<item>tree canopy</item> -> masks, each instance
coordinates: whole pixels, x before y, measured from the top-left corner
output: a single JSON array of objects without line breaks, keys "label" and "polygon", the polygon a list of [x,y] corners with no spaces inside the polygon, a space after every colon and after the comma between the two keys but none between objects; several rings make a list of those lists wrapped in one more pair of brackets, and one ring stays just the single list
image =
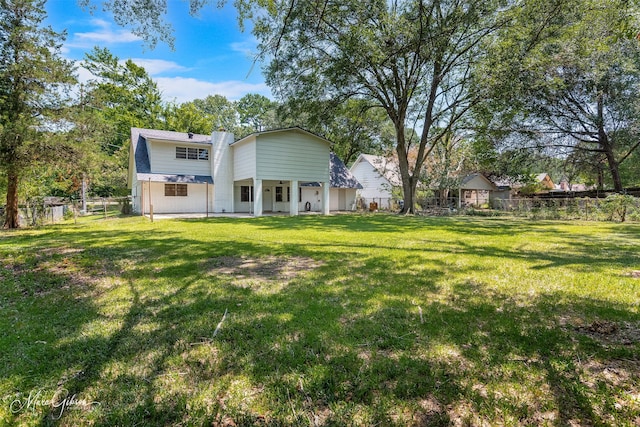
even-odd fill
[{"label": "tree canopy", "polygon": [[65,152],[56,151],[56,144],[51,143],[51,139],[42,137],[43,131],[54,123],[63,108],[67,87],[75,81],[72,64],[60,56],[60,45],[64,36],[41,24],[45,18],[44,1],[34,0],[0,0],[0,168],[6,175],[7,197],[4,228],[18,228],[18,188],[21,176],[27,166],[52,159]]},{"label": "tree canopy", "polygon": [[[363,99],[385,111],[395,129],[395,145],[403,184],[404,208],[407,213],[413,213],[415,191],[423,165],[430,152],[465,115],[469,108],[480,99],[480,94],[468,91],[472,67],[483,55],[481,41],[501,26],[501,2],[449,1],[349,1],[314,0],[303,2],[293,1],[255,19],[255,32],[261,42],[260,49],[270,63],[266,68],[267,81],[280,98],[312,98],[323,100],[343,101],[347,99]],[[416,130],[420,136],[415,144],[406,138],[406,128]]]},{"label": "tree canopy", "polygon": [[555,3],[535,2],[512,19],[519,25],[510,27],[496,35],[485,48],[494,54],[478,67],[476,86],[489,93],[487,101],[477,107],[484,138],[491,139],[490,146],[534,148],[538,151],[567,159],[567,164],[580,164],[585,168],[591,168],[596,174],[603,170],[608,170],[609,181],[616,191],[622,191],[624,186],[619,166],[629,160],[640,145],[640,100],[637,95],[640,89],[640,44],[633,29],[638,29],[635,4],[626,0],[609,1],[569,1]]}]

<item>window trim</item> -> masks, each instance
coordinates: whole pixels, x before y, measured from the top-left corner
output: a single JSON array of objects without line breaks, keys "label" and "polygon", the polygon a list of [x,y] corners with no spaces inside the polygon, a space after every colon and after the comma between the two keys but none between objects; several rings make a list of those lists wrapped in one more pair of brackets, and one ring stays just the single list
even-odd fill
[{"label": "window trim", "polygon": [[164,183],[164,197],[188,197],[188,184],[176,183]]},{"label": "window trim", "polygon": [[[256,198],[252,197],[254,194],[254,187],[252,186],[247,185],[243,185],[241,186],[240,195],[240,202],[242,202],[246,203],[254,201],[255,199]],[[245,197],[246,195],[246,199],[245,201]]]},{"label": "window trim", "polygon": [[209,148],[204,148],[181,146],[175,146],[175,159],[180,160],[198,160],[209,161]]}]

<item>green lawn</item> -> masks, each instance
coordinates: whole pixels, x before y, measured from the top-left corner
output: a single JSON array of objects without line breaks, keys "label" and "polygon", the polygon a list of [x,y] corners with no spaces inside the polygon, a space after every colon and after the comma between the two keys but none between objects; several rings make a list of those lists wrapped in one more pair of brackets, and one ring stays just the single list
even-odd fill
[{"label": "green lawn", "polygon": [[79,219],[78,223],[0,233],[0,425],[361,425],[616,425],[640,426],[640,277],[640,224],[525,221],[501,218],[409,218],[386,215],[342,215],[329,217],[313,216],[148,221],[142,218]]}]

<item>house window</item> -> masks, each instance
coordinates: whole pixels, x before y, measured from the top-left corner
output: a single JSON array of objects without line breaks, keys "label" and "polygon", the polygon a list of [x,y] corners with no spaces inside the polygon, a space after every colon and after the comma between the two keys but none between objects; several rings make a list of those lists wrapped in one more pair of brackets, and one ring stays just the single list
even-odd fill
[{"label": "house window", "polygon": [[275,195],[275,201],[278,202],[282,202],[283,200],[283,187],[278,187],[275,187],[276,192]]},{"label": "house window", "polygon": [[253,186],[241,186],[241,202],[248,202],[252,201],[251,196],[253,193]]},{"label": "house window", "polygon": [[188,185],[186,184],[165,184],[165,196],[171,197],[172,196],[188,196],[188,190],[187,192]]},{"label": "house window", "polygon": [[287,187],[287,202],[291,201],[290,200],[290,187]]},{"label": "house window", "polygon": [[203,160],[209,160],[209,150],[206,148],[200,148],[176,147],[176,159],[180,159]]}]

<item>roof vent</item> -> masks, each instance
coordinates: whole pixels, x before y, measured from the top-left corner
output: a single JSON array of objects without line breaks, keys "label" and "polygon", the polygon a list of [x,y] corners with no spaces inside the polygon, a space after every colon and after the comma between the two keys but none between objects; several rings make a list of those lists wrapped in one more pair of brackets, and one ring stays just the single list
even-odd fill
[{"label": "roof vent", "polygon": [[193,139],[194,134],[192,132],[188,132],[188,134],[187,134],[189,139]]}]

